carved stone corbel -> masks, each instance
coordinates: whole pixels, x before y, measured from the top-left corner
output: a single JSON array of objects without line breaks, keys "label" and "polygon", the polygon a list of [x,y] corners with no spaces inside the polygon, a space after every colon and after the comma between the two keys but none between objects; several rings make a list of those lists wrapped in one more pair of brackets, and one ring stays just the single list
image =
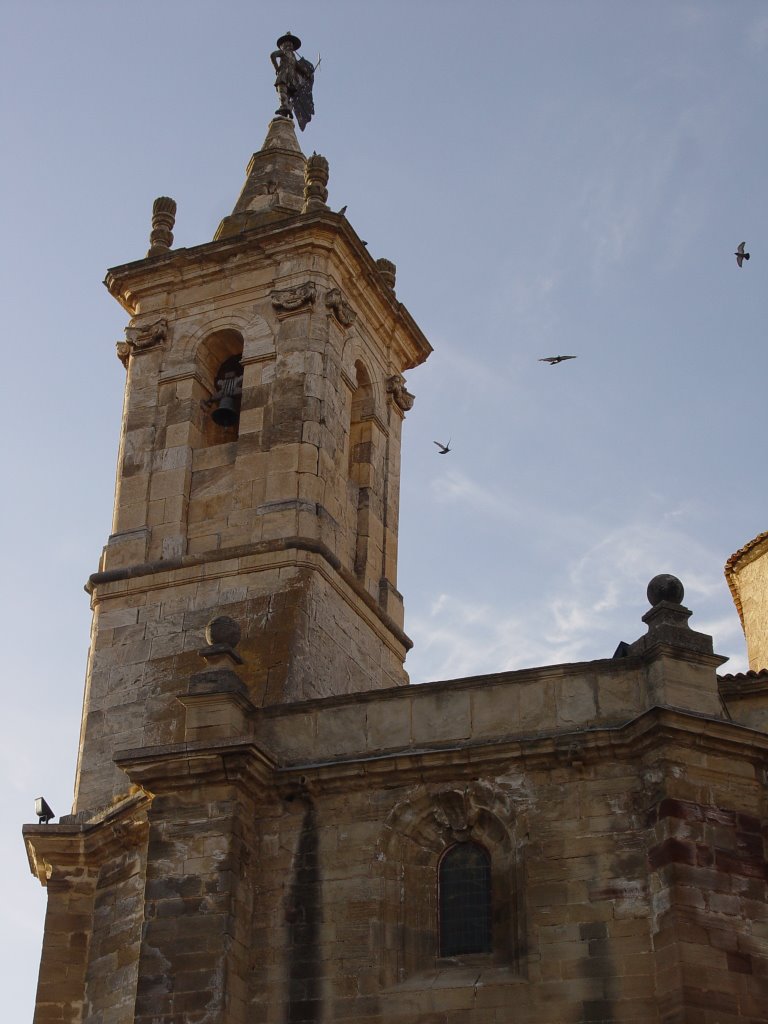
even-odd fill
[{"label": "carved stone corbel", "polygon": [[163,343],[168,335],[168,322],[166,318],[161,318],[151,324],[136,326],[133,321],[125,328],[125,342],[117,342],[117,354],[123,365],[127,366],[130,355],[149,350]]},{"label": "carved stone corbel", "polygon": [[478,813],[469,794],[458,790],[448,790],[435,795],[432,815],[439,828],[449,835],[453,842],[463,842],[470,839]]},{"label": "carved stone corbel", "polygon": [[273,307],[278,314],[293,312],[307,306],[314,305],[317,291],[314,281],[309,281],[303,284],[290,288],[274,290],[269,294]]},{"label": "carved stone corbel", "polygon": [[415,396],[406,390],[405,384],[405,380],[400,374],[396,374],[388,378],[387,383],[387,392],[392,395],[393,400],[398,407],[404,412],[409,411],[413,406],[415,400]]},{"label": "carved stone corbel", "polygon": [[344,297],[340,289],[334,288],[326,292],[325,303],[327,308],[332,312],[339,323],[344,327],[348,327],[352,325],[357,318],[357,314],[353,311],[351,307]]}]

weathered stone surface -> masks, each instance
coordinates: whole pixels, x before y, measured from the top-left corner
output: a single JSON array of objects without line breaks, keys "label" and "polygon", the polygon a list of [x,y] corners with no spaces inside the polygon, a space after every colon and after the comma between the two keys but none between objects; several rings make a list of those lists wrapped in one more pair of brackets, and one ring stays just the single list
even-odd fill
[{"label": "weathered stone surface", "polygon": [[741,619],[746,639],[750,670],[757,671],[768,669],[768,533],[761,533],[729,558],[725,566],[725,574]]}]

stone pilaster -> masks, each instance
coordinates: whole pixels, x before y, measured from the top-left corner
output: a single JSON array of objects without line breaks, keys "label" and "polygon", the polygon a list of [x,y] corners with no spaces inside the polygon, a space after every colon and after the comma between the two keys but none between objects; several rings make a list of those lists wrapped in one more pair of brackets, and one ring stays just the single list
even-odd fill
[{"label": "stone pilaster", "polygon": [[273,766],[257,749],[247,745],[223,743],[214,747],[192,744],[176,747],[122,752],[116,760],[134,782],[152,792],[144,899],[144,916],[134,1020],[136,1024],[156,1024],[157,1020],[182,1021],[205,1020],[211,1024],[248,1024],[249,941],[255,907],[253,856],[258,802],[268,788]]}]

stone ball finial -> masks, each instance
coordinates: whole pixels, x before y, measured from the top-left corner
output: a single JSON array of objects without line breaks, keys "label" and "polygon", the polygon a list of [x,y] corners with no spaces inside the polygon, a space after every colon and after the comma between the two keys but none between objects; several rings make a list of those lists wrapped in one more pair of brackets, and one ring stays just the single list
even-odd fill
[{"label": "stone ball finial", "polygon": [[205,634],[207,642],[212,646],[223,646],[235,648],[241,640],[241,630],[239,624],[229,616],[217,616],[207,624]]},{"label": "stone ball finial", "polygon": [[150,249],[146,255],[151,256],[161,254],[169,251],[173,242],[173,228],[175,224],[175,220],[177,205],[173,198],[162,196],[154,200],[152,215],[152,228],[150,236]]},{"label": "stone ball finial", "polygon": [[684,588],[682,582],[672,574],[659,574],[650,581],[647,588],[647,596],[650,604],[654,607],[662,601],[678,604],[682,603],[684,596]]}]

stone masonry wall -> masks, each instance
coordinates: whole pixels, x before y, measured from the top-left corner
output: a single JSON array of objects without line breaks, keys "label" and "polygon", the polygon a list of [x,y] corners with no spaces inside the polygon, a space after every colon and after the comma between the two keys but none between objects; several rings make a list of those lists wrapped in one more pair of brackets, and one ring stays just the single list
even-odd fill
[{"label": "stone masonry wall", "polygon": [[750,670],[759,671],[768,668],[768,538],[759,545],[739,564],[735,574],[741,604]]},{"label": "stone masonry wall", "polygon": [[214,615],[227,614],[240,624],[243,636],[240,649],[245,661],[241,674],[254,705],[347,693],[373,687],[396,687],[402,683],[403,648],[394,643],[374,611],[341,582],[322,557],[306,552],[280,552],[253,554],[203,567],[165,572],[100,586],[95,604],[93,640],[90,654],[75,810],[102,807],[127,789],[126,777],[112,763],[117,749],[177,742],[183,737],[183,707],[175,698],[186,691],[186,680],[204,667],[197,652],[205,646],[204,628]]}]

